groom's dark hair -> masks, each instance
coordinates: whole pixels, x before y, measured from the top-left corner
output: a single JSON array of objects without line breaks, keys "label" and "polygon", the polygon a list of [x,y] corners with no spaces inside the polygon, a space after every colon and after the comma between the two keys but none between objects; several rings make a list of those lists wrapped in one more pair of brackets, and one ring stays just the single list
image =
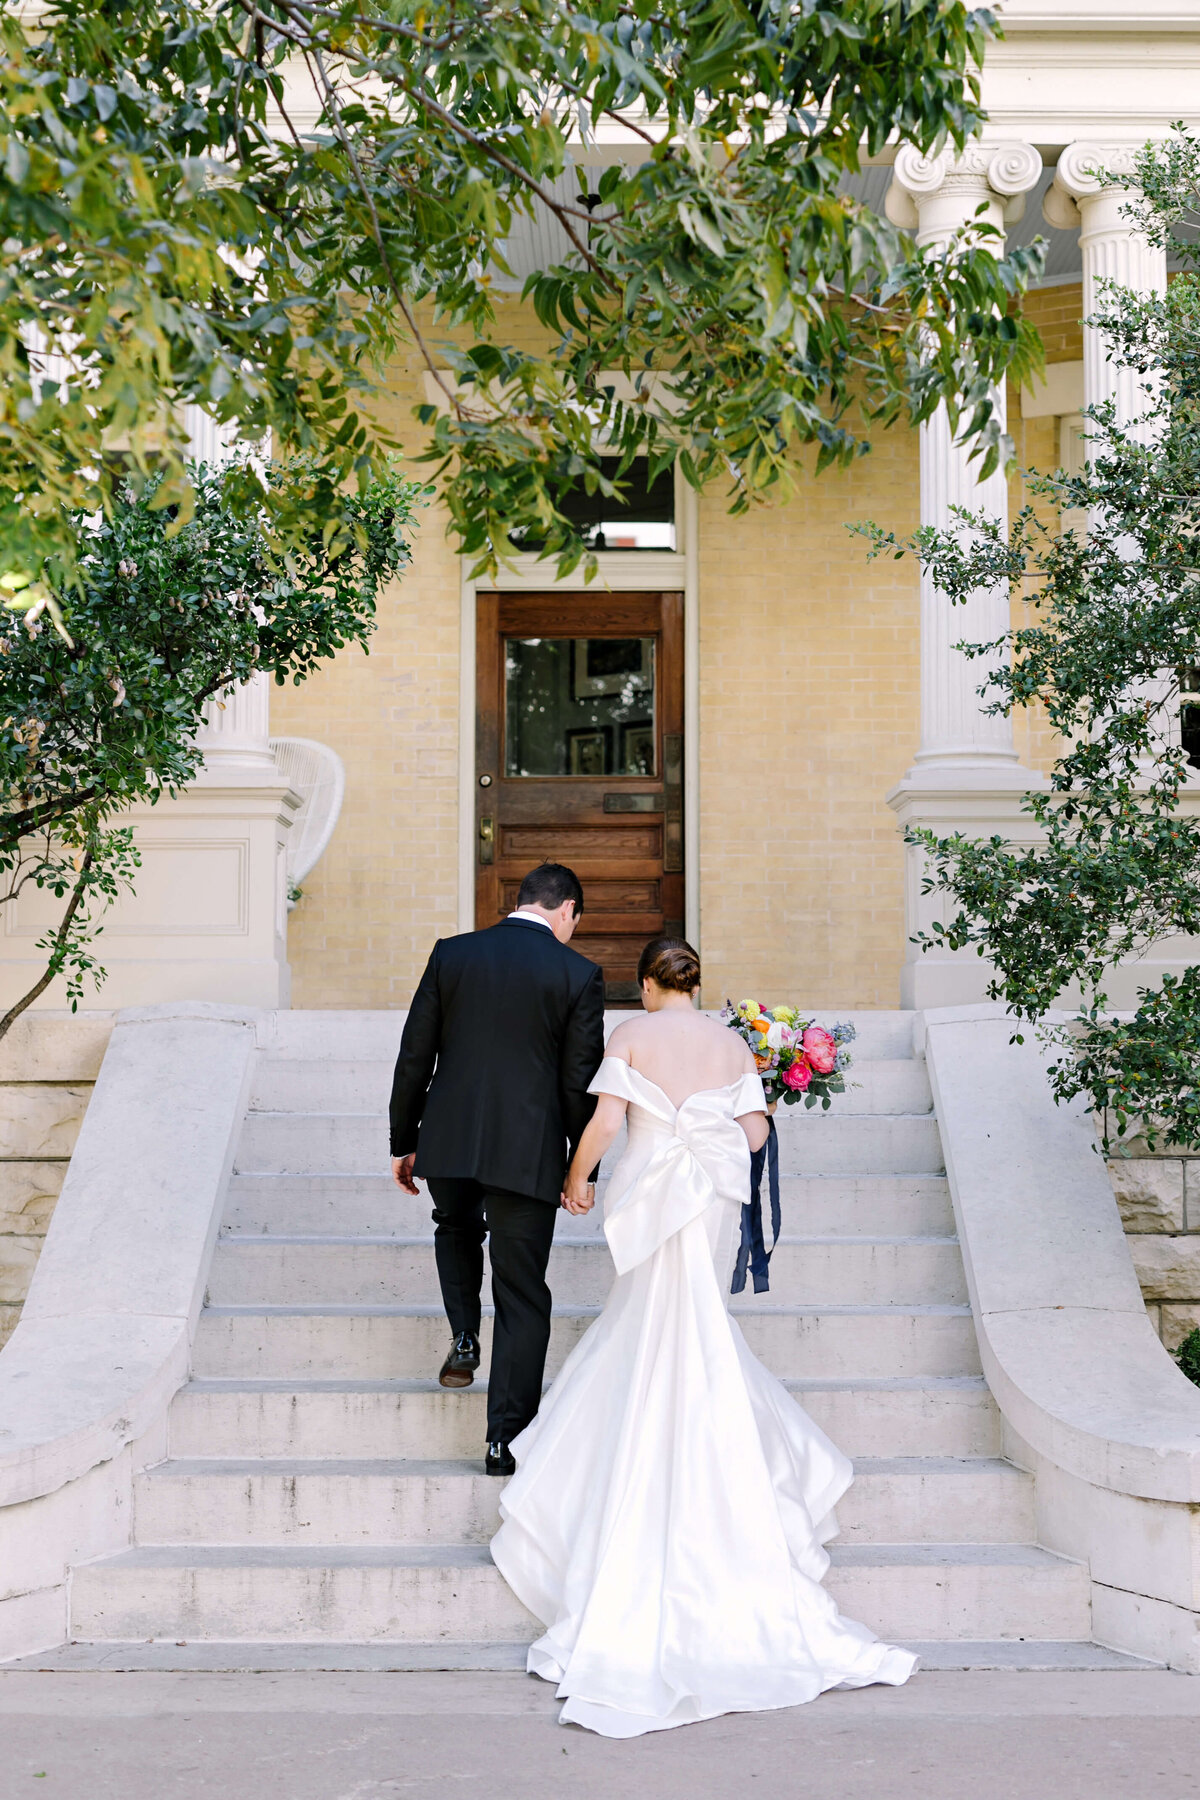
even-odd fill
[{"label": "groom's dark hair", "polygon": [[572,901],[575,918],[581,917],[584,909],[584,899],[582,886],[574,871],[564,865],[552,862],[545,862],[526,875],[521,883],[517,898],[517,906],[537,905],[551,911],[556,910],[566,901]]}]

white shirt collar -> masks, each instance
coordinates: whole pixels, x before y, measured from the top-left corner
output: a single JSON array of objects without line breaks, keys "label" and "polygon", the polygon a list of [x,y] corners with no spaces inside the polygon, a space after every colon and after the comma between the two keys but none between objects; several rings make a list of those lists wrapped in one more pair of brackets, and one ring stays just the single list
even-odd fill
[{"label": "white shirt collar", "polygon": [[507,919],[518,919],[539,924],[552,931],[552,927],[548,921],[539,915],[526,911],[514,910],[507,915]]}]

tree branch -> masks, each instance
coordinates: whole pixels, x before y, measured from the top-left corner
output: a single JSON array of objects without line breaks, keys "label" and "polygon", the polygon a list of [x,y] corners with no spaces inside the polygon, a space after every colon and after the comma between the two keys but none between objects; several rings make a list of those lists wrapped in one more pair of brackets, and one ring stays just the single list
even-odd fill
[{"label": "tree branch", "polygon": [[0,825],[0,850],[10,849],[23,837],[66,816],[79,807],[97,798],[100,790],[94,785],[70,795],[43,802],[8,816]]},{"label": "tree branch", "polygon": [[94,861],[94,853],[90,848],[83,857],[78,878],[67,907],[51,945],[51,954],[46,970],[33,987],[0,1018],[0,1040],[4,1037],[14,1022],[49,986],[59,971],[59,962],[73,922],[83,898]]}]

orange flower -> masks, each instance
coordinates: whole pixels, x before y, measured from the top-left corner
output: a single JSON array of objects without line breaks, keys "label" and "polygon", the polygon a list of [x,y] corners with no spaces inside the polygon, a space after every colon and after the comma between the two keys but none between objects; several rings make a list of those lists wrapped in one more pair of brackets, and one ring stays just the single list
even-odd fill
[{"label": "orange flower", "polygon": [[757,1069],[760,1073],[765,1071],[771,1067],[772,1057],[755,1054],[755,1060]]}]

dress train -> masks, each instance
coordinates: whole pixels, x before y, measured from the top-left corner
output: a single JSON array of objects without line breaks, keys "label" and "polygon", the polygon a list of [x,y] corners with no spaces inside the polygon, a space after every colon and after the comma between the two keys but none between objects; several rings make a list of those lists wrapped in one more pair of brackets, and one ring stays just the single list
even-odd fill
[{"label": "dress train", "polygon": [[852,1466],[748,1348],[722,1291],[748,1180],[749,1150],[736,1116],[765,1108],[758,1076],[692,1095],[676,1110],[657,1086],[619,1058],[606,1058],[591,1088],[628,1100],[629,1142],[609,1185],[604,1227],[618,1275],[602,1313],[574,1349],[534,1421],[512,1444],[519,1468],[502,1495],[493,1559],[520,1600],[547,1628],[529,1652],[528,1669],[559,1686],[563,1720],[625,1738],[734,1711],[772,1709],[809,1701],[827,1688],[907,1681],[918,1659],[841,1616],[821,1583],[830,1562],[824,1546],[837,1532],[833,1509],[852,1479]]}]

